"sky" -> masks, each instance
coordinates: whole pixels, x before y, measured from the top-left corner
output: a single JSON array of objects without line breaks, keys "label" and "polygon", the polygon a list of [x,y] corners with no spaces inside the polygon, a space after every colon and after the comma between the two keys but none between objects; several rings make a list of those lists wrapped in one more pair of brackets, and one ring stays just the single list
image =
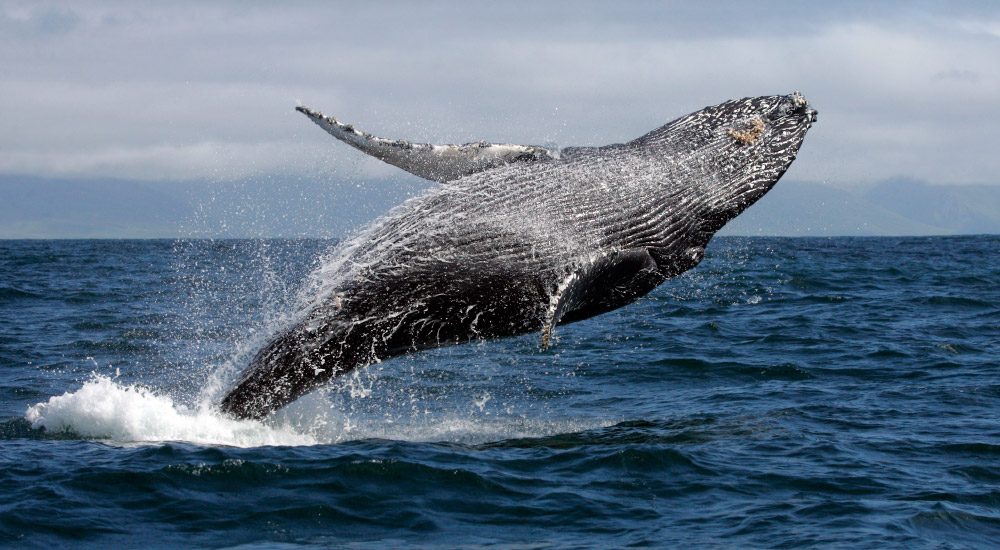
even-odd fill
[{"label": "sky", "polygon": [[278,177],[314,180],[392,179],[401,173],[336,142],[293,109],[302,103],[381,136],[431,142],[493,141],[548,145],[598,145],[632,139],[683,114],[730,98],[801,91],[819,112],[819,120],[786,178],[849,186],[903,177],[935,184],[1000,184],[1000,3],[994,2],[397,2],[63,2],[0,2],[0,176],[66,180],[103,178],[166,185],[180,181],[224,182]]}]

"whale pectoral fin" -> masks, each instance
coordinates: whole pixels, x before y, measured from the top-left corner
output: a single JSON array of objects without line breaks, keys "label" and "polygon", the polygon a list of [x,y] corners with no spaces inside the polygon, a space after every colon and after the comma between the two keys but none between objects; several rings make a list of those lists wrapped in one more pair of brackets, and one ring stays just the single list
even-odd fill
[{"label": "whale pectoral fin", "polygon": [[548,349],[551,343],[555,326],[560,321],[566,310],[575,301],[574,297],[579,285],[578,284],[581,279],[581,273],[578,271],[570,274],[557,285],[556,290],[550,298],[550,302],[548,307],[542,329],[540,346],[542,350]]},{"label": "whale pectoral fin", "polygon": [[535,162],[553,159],[556,155],[550,150],[537,146],[480,142],[461,145],[439,145],[395,140],[377,137],[303,106],[298,106],[296,110],[306,115],[331,135],[363,152],[418,176],[435,181],[446,182],[458,179],[464,176],[507,164]]},{"label": "whale pectoral fin", "polygon": [[551,297],[542,329],[541,348],[546,350],[551,344],[555,326],[565,319],[569,321],[581,320],[622,306],[645,294],[663,280],[654,259],[646,249],[632,249],[604,255],[588,263],[566,276],[557,286]]}]

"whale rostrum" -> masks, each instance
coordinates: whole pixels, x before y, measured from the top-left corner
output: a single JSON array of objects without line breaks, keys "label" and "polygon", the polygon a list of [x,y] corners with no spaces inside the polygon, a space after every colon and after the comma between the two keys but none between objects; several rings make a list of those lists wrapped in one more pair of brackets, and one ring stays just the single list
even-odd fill
[{"label": "whale rostrum", "polygon": [[338,247],[314,275],[311,298],[288,326],[261,349],[221,404],[221,410],[240,418],[262,418],[336,376],[391,357],[431,347],[538,332],[542,349],[551,346],[556,326],[585,319],[630,304],[670,278],[698,265],[713,234],[772,189],[793,161],[817,113],[799,93],[732,100],[685,115],[630,142],[596,147],[573,147],[556,151],[539,146],[503,144],[430,145],[376,137],[304,107],[296,108],[333,136],[364,152],[418,176],[443,183],[405,202]]}]

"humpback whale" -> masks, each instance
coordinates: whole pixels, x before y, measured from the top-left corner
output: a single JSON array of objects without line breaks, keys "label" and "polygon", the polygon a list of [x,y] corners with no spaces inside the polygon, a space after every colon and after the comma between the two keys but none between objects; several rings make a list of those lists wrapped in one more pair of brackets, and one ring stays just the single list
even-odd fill
[{"label": "humpback whale", "polygon": [[368,154],[421,177],[442,183],[402,204],[341,245],[322,269],[322,287],[289,325],[260,350],[219,406],[223,412],[239,418],[260,419],[337,376],[388,358],[433,347],[535,332],[543,349],[551,345],[556,326],[592,317],[632,303],[668,279],[698,265],[713,234],[770,190],[790,166],[817,114],[800,93],[735,99],[688,114],[627,143],[556,150],[538,146],[480,142],[461,145],[432,145],[377,137],[305,107],[296,108],[336,138]]}]

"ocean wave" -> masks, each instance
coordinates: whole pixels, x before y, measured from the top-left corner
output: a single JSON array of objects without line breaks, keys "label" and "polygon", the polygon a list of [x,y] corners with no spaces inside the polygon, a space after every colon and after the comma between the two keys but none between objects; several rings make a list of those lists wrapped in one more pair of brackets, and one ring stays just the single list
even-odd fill
[{"label": "ocean wave", "polygon": [[0,287],[0,301],[11,301],[25,299],[40,299],[44,297],[39,294],[23,290],[13,287],[8,287]]}]

